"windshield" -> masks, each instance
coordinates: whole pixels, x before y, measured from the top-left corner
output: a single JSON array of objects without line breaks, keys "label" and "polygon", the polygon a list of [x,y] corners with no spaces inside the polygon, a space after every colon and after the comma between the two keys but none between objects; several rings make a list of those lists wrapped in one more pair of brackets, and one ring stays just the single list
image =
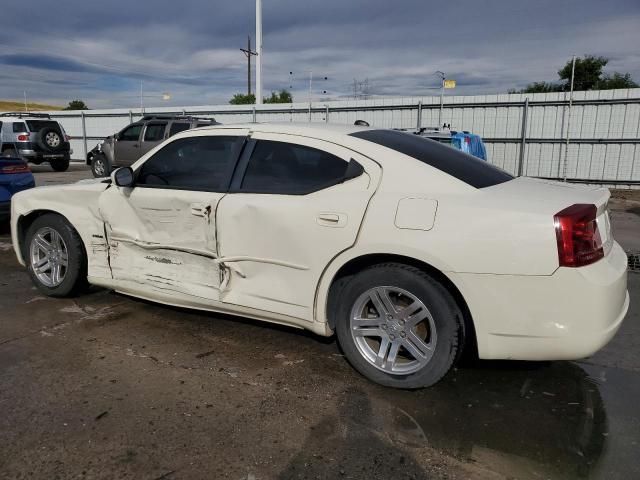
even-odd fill
[{"label": "windshield", "polygon": [[433,140],[409,133],[391,130],[364,130],[349,135],[366,140],[394,150],[414,158],[456,178],[476,188],[482,188],[506,182],[515,178],[506,172],[484,161]]}]

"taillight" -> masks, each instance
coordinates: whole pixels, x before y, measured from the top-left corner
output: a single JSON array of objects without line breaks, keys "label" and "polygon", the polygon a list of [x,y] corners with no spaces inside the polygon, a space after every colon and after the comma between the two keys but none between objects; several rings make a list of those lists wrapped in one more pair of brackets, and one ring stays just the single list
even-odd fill
[{"label": "taillight", "polygon": [[567,267],[579,267],[591,264],[604,257],[604,251],[601,238],[596,219],[597,215],[597,207],[592,204],[575,204],[555,214],[554,219],[558,249],[559,265]]},{"label": "taillight", "polygon": [[12,165],[0,166],[0,174],[12,174],[25,173],[30,172],[28,165],[24,164],[20,165]]},{"label": "taillight", "polygon": [[29,139],[29,134],[21,134],[17,136],[18,141],[28,141]]},{"label": "taillight", "polygon": [[65,134],[64,133],[65,141],[68,142],[69,142],[71,138],[69,135]]}]

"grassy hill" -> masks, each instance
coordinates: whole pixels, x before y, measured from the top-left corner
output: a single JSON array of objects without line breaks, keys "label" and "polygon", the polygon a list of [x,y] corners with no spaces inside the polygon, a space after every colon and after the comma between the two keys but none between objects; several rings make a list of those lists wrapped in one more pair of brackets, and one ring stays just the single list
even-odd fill
[{"label": "grassy hill", "polygon": [[[10,101],[0,100],[0,112],[9,111],[24,111],[24,101]],[[63,107],[28,102],[27,107],[29,111],[54,110],[62,110]]]}]

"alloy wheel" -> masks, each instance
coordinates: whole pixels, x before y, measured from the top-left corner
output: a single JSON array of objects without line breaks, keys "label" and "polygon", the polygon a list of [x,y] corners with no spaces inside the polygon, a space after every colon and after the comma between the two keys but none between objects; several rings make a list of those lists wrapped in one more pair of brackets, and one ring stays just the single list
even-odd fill
[{"label": "alloy wheel", "polygon": [[433,317],[423,302],[411,293],[398,287],[388,286],[381,286],[369,289],[359,296],[351,309],[350,322],[351,335],[360,353],[370,364],[387,373],[395,375],[408,375],[421,369],[432,359],[437,341],[437,334]]},{"label": "alloy wheel", "polygon": [[46,144],[53,148],[59,146],[60,142],[60,136],[55,132],[48,132],[45,137]]},{"label": "alloy wheel", "polygon": [[30,264],[33,271],[38,280],[44,285],[50,288],[57,287],[63,282],[68,269],[68,252],[67,247],[61,235],[55,230],[49,227],[43,227],[36,232],[31,241],[30,248]]}]

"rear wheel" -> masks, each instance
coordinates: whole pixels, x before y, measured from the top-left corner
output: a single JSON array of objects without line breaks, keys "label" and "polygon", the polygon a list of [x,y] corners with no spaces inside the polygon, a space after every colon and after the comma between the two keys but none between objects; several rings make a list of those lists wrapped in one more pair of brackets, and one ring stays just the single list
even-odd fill
[{"label": "rear wheel", "polygon": [[98,178],[102,177],[106,177],[110,175],[110,166],[108,160],[105,155],[101,154],[97,154],[92,158],[91,165],[91,169],[94,177]]},{"label": "rear wheel", "polygon": [[87,263],[82,241],[75,229],[62,217],[56,214],[46,214],[37,218],[28,229],[26,236],[25,248],[23,250],[29,273],[33,281],[40,291],[49,296],[62,297],[71,295],[86,285],[86,274]]},{"label": "rear wheel", "polygon": [[454,300],[445,288],[424,272],[416,268],[402,264],[388,263],[371,267],[355,275],[344,288],[338,303],[336,331],[341,346],[348,360],[361,373],[368,378],[383,385],[401,388],[417,388],[431,386],[441,379],[451,368],[457,353],[461,314]]},{"label": "rear wheel", "polygon": [[71,160],[67,157],[59,159],[54,159],[50,161],[50,164],[53,170],[59,172],[67,171],[69,167],[70,161]]}]

